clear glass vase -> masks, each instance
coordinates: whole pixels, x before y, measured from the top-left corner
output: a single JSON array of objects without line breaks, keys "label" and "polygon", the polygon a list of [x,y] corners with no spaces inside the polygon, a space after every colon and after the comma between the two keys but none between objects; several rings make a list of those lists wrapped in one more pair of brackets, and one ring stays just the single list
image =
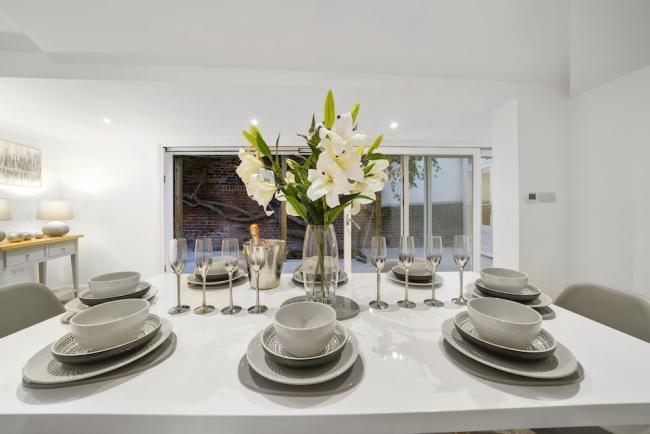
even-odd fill
[{"label": "clear glass vase", "polygon": [[304,286],[308,300],[324,303],[332,304],[335,297],[337,286],[339,269],[337,240],[333,225],[309,225],[306,231],[303,248],[303,265],[302,267]]}]

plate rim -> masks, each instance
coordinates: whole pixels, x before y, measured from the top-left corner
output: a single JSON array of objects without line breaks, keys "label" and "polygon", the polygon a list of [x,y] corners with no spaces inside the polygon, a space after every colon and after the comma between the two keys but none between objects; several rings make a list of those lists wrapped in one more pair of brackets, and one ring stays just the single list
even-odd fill
[{"label": "plate rim", "polygon": [[[93,306],[86,305],[78,298],[80,297],[75,297],[63,305],[64,309],[68,312],[78,313]],[[148,301],[151,303],[153,298],[159,293],[159,289],[156,285],[151,285],[148,291],[143,294],[140,298]],[[79,308],[72,306],[75,301],[79,304],[83,305],[83,308]]]},{"label": "plate rim", "polygon": [[51,351],[53,355],[55,354],[70,358],[74,357],[78,357],[95,355],[110,351],[116,350],[144,338],[145,337],[155,333],[162,328],[163,320],[160,316],[156,314],[150,313],[147,318],[145,322],[152,318],[157,318],[158,324],[154,330],[150,333],[145,335],[138,338],[135,338],[129,341],[114,347],[94,351],[82,354],[70,355],[72,354],[66,354],[55,351],[55,347],[62,341],[73,334],[69,332],[65,334],[60,338],[51,344]]},{"label": "plate rim", "polygon": [[314,361],[331,355],[339,351],[348,343],[349,337],[349,332],[338,319],[335,323],[340,329],[344,331],[345,335],[345,339],[343,340],[343,344],[338,347],[334,350],[328,353],[316,355],[317,356],[306,357],[300,358],[292,356],[292,358],[288,358],[271,350],[265,343],[264,336],[268,330],[274,327],[273,324],[269,324],[266,328],[263,329],[260,335],[260,341],[265,351],[267,351],[278,357],[288,360],[292,362],[305,362]]},{"label": "plate rim", "polygon": [[[420,287],[424,289],[431,289],[431,282],[409,282],[409,288],[414,287]],[[389,280],[404,286],[405,282],[400,280],[396,276],[392,275],[392,270],[390,273],[386,273]],[[441,288],[444,283],[444,278],[438,273],[436,273],[436,277],[440,276],[440,284],[436,284],[436,289]]]},{"label": "plate rim", "polygon": [[[479,337],[472,336],[472,338],[479,340],[489,346],[495,347],[495,348],[514,352],[518,353],[522,353],[524,355],[538,355],[544,353],[550,352],[549,357],[554,352],[557,346],[557,341],[553,335],[549,332],[543,328],[542,328],[538,334],[542,333],[542,332],[551,337],[553,344],[552,348],[541,351],[537,350],[531,350],[509,347],[491,342],[483,338]],[[467,311],[463,311],[457,313],[453,318],[455,327],[462,329],[458,323],[457,318],[461,316],[467,316],[469,319],[469,315]],[[463,334],[459,332],[463,338],[464,338]],[[464,333],[468,333],[466,332],[463,330]]]},{"label": "plate rim", "polygon": [[[151,289],[152,285],[150,282],[143,280],[138,283],[133,292],[114,296],[106,297],[102,297],[94,298],[93,301],[100,301],[104,300],[113,299],[117,297],[124,297],[143,290],[144,289],[138,289],[140,285],[148,285],[144,291],[142,295],[144,295]],[[89,287],[78,293],[77,298],[81,299],[82,294],[85,294],[91,291],[90,290]],[[83,298],[90,299],[89,297],[85,297]]]},{"label": "plate rim", "polygon": [[[461,341],[463,339],[455,328],[453,317],[444,321],[441,328],[443,338],[453,347],[466,356],[480,363],[503,372],[507,372],[516,375],[529,378],[544,379],[554,379],[567,377],[575,372],[578,366],[578,361],[571,351],[559,342],[556,341],[556,351],[554,355],[558,354],[558,351],[565,351],[569,357],[569,366],[573,365],[573,368],[568,373],[556,374],[538,374],[534,372],[528,372],[494,363],[469,352],[460,346],[453,338],[454,333],[458,334]],[[518,363],[527,364],[532,362],[518,361],[514,361],[510,359],[503,359],[510,363]],[[477,346],[476,348],[483,353],[488,351]],[[490,353],[493,357],[500,358]]]},{"label": "plate rim", "polygon": [[[227,285],[228,283],[228,279],[221,281],[206,281],[206,287],[209,286],[216,286]],[[197,277],[193,274],[188,274],[187,283],[187,284],[196,285],[203,285],[203,283],[202,282],[190,281],[191,276],[192,277]],[[240,270],[240,274],[238,276],[234,276],[233,279],[233,283],[240,280],[245,277],[247,276],[247,274]]]},{"label": "plate rim", "polygon": [[63,384],[90,378],[109,372],[113,371],[129,364],[145,356],[153,351],[165,342],[173,332],[171,324],[167,319],[161,318],[163,323],[160,329],[161,336],[158,340],[147,347],[146,344],[141,350],[133,353],[129,356],[111,365],[99,370],[76,375],[66,379],[48,380],[39,380],[31,378],[25,372],[28,365],[37,355],[46,350],[48,355],[58,363],[62,363],[55,360],[50,352],[51,343],[47,345],[32,356],[25,365],[22,370],[23,381],[30,383],[43,384]]},{"label": "plate rim", "polygon": [[[538,292],[534,294],[523,294],[515,293],[504,291],[500,289],[496,289],[488,286],[484,284],[483,280],[479,277],[479,278],[475,279],[474,284],[476,286],[480,289],[480,288],[484,288],[488,290],[493,292],[510,296],[521,297],[534,297],[530,301],[540,297],[542,293],[541,289],[537,286],[531,283],[527,283],[527,288],[531,288]],[[481,282],[478,285],[477,282]]]},{"label": "plate rim", "polygon": [[[293,386],[304,386],[318,384],[326,382],[338,377],[348,371],[356,361],[360,354],[358,342],[352,331],[348,333],[348,340],[347,344],[351,345],[352,353],[348,360],[337,370],[308,379],[288,379],[280,376],[271,378],[261,371],[255,361],[251,361],[250,352],[253,345],[260,345],[260,335],[264,331],[259,331],[248,344],[246,352],[246,358],[249,365],[256,373],[268,380],[278,383]],[[283,365],[283,369],[292,369],[305,372],[305,368],[290,368]]]},{"label": "plate rim", "polygon": [[[535,299],[531,301],[514,301],[520,303],[532,308],[539,308],[548,307],[552,305],[553,301],[551,297],[547,294],[541,290],[540,296]],[[470,282],[465,286],[465,290],[471,295],[478,298],[487,297],[491,297],[487,295],[480,293],[480,290],[476,286],[474,282]]]}]

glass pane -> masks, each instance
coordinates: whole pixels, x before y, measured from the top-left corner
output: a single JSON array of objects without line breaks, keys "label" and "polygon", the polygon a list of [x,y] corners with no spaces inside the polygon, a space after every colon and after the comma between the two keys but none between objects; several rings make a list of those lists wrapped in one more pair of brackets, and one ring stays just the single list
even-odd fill
[{"label": "glass pane", "polygon": [[426,180],[425,182],[426,173],[425,156],[411,156],[407,157],[409,164],[409,235],[414,236],[416,258],[424,258],[424,241],[426,230],[426,224],[427,220],[425,216],[426,211],[425,207],[426,199]]},{"label": "glass pane", "polygon": [[493,225],[492,218],[491,195],[491,183],[492,157],[481,157],[482,190],[481,217],[481,267],[491,267],[493,263],[492,236],[492,231]]},{"label": "glass pane", "polygon": [[374,270],[370,261],[370,245],[372,237],[376,235],[386,236],[389,259],[397,259],[397,247],[401,230],[401,212],[402,190],[401,156],[388,156],[390,163],[388,170],[391,179],[385,184],[383,191],[376,193],[376,203],[363,206],[360,212],[352,217],[354,222],[351,229],[352,239],[352,272],[369,272]]},{"label": "glass pane", "polygon": [[176,236],[183,236],[187,238],[189,258],[185,272],[192,272],[195,267],[193,260],[194,244],[197,237],[212,237],[215,255],[219,254],[222,239],[229,237],[236,237],[242,242],[250,239],[250,224],[257,223],[260,227],[260,237],[266,238],[280,239],[281,223],[281,203],[273,199],[270,206],[275,211],[273,215],[267,216],[262,208],[254,201],[247,196],[245,187],[234,171],[239,162],[238,156],[174,156],[175,164],[180,158],[182,166],[182,199],[175,197],[174,207],[181,207],[180,211],[173,214],[181,219],[174,222]]},{"label": "glass pane", "polygon": [[[431,158],[431,178],[430,182],[431,194],[431,214],[428,218],[431,223],[431,234],[442,236],[445,252],[439,270],[444,271],[458,271],[453,261],[452,249],[454,235],[472,235],[472,157],[447,157]],[[465,270],[473,269],[472,260]]]}]

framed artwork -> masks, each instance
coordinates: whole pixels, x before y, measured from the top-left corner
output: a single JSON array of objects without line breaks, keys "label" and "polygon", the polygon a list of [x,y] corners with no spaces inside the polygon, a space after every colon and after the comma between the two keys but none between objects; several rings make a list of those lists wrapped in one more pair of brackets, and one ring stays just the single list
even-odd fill
[{"label": "framed artwork", "polygon": [[24,145],[6,140],[0,139],[0,184],[31,187],[41,187],[41,182],[42,157],[40,149]]}]

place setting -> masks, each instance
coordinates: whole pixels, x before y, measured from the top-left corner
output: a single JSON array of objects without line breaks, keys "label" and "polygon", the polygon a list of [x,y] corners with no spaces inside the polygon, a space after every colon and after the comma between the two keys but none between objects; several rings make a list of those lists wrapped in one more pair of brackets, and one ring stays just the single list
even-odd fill
[{"label": "place setting", "polygon": [[70,319],[69,332],[40,350],[27,361],[22,372],[24,386],[31,388],[52,388],[72,386],[122,377],[154,366],[166,359],[175,349],[176,339],[169,321],[149,312],[150,304],[146,299],[132,298],[110,301],[87,308]]},{"label": "place setting", "polygon": [[581,366],[571,351],[560,342],[548,331],[542,328],[542,317],[536,310],[518,302],[497,298],[484,297],[470,299],[467,304],[467,309],[457,313],[442,324],[443,341],[441,346],[446,354],[458,365],[476,376],[492,381],[510,384],[535,385],[556,385],[576,383],[582,380],[583,375]]},{"label": "place setting", "polygon": [[482,269],[480,273],[481,277],[465,287],[467,299],[487,297],[504,299],[524,304],[527,306],[535,309],[542,315],[543,319],[551,319],[555,317],[555,313],[550,306],[553,302],[551,297],[535,285],[528,282],[528,278],[527,274],[520,271],[504,268],[495,268],[491,267]]},{"label": "place setting", "polygon": [[273,322],[255,335],[248,344],[246,353],[239,365],[238,374],[241,382],[247,387],[262,393],[294,395],[312,395],[338,393],[352,387],[360,381],[363,373],[363,363],[359,353],[359,346],[356,338],[336,317],[336,313],[332,307],[326,304],[309,301],[300,301],[283,306],[275,313]]},{"label": "place setting", "polygon": [[69,322],[72,317],[78,313],[90,307],[117,300],[132,299],[143,299],[152,303],[159,289],[146,281],[142,281],[140,273],[131,271],[122,271],[98,275],[88,280],[88,289],[81,291],[78,296],[66,303],[64,307],[68,313],[62,317],[61,321],[65,324]]}]

